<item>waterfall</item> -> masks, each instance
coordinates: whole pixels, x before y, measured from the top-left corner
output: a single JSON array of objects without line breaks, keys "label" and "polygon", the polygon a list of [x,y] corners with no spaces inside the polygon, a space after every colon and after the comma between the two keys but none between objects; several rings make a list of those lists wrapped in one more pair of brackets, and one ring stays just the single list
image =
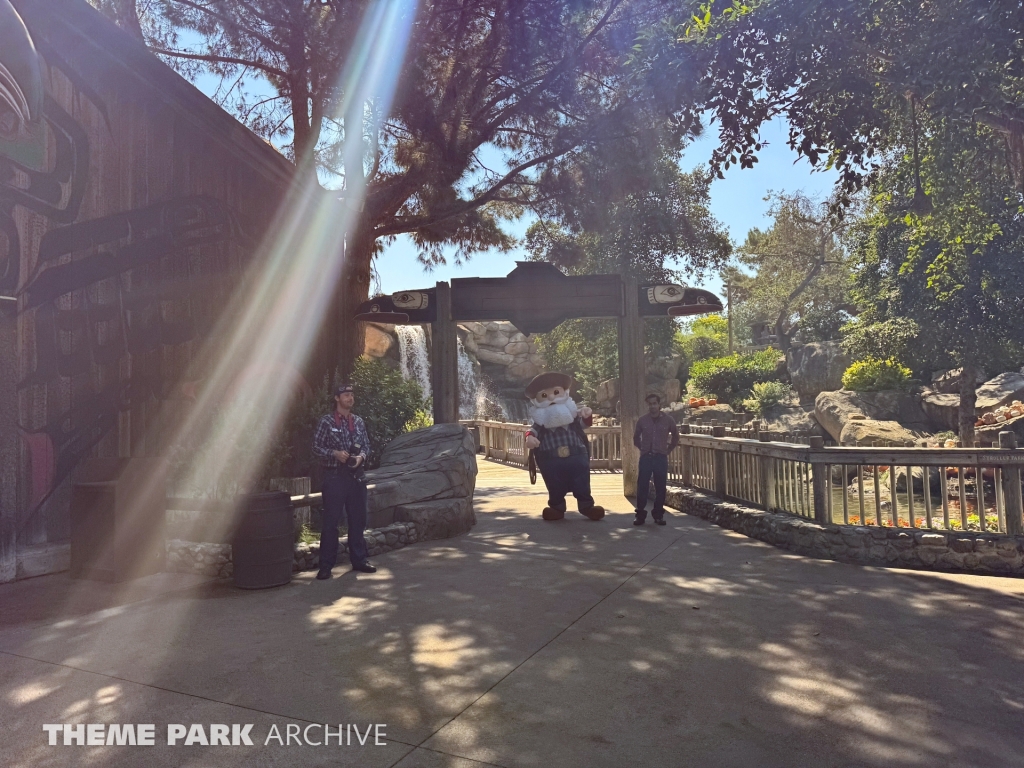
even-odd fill
[{"label": "waterfall", "polygon": [[[504,399],[493,393],[487,381],[477,373],[460,337],[457,348],[459,399],[459,417],[463,419],[491,417],[498,407],[507,418],[509,414],[503,403]],[[431,371],[424,329],[416,325],[398,325],[395,329],[399,345],[400,365],[403,378],[417,382],[425,400],[432,396]]]},{"label": "waterfall", "polygon": [[423,327],[416,325],[399,325],[395,328],[399,345],[401,371],[405,379],[415,381],[419,384],[424,400],[428,399],[432,393],[429,358],[427,353],[426,336]]},{"label": "waterfall", "polygon": [[460,337],[457,344],[458,358],[459,402],[459,416],[463,419],[471,419],[483,416],[486,412],[486,406],[489,393],[488,389],[476,372]]}]

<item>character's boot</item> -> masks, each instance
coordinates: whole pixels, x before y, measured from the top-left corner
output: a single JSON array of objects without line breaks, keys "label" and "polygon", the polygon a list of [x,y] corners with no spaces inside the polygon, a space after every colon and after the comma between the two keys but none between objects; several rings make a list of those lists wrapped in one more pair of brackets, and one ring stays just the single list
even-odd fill
[{"label": "character's boot", "polygon": [[596,521],[600,520],[605,516],[605,511],[603,507],[597,505],[593,505],[586,509],[581,509],[579,512],[591,520]]},{"label": "character's boot", "polygon": [[547,521],[563,520],[565,513],[565,508],[555,508],[548,506],[544,508],[542,515],[543,519]]}]

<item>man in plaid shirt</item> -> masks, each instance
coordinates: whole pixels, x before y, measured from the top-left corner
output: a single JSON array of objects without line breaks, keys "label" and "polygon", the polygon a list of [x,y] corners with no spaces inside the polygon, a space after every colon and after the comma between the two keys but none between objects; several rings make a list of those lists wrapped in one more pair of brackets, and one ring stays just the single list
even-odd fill
[{"label": "man in plaid shirt", "polygon": [[569,396],[572,378],[565,374],[550,372],[534,377],[525,392],[534,404],[532,412],[534,423],[526,437],[526,446],[534,452],[538,467],[549,493],[548,505],[541,516],[546,520],[563,520],[566,509],[565,495],[570,491],[575,495],[580,513],[592,520],[600,520],[604,515],[604,509],[596,505],[590,490],[590,470],[588,442],[584,430],[583,420],[591,421],[593,415],[589,408],[578,409]]},{"label": "man in plaid shirt", "polygon": [[362,469],[369,451],[369,440],[363,420],[350,412],[355,401],[352,385],[344,384],[334,390],[335,410],[321,417],[314,435],[312,452],[320,461],[324,476],[322,489],[323,499],[323,518],[320,544],[318,580],[329,579],[338,556],[338,526],[343,510],[346,514],[348,526],[347,543],[353,570],[372,573],[377,569],[367,560],[368,552],[364,532],[367,519],[367,489]]}]

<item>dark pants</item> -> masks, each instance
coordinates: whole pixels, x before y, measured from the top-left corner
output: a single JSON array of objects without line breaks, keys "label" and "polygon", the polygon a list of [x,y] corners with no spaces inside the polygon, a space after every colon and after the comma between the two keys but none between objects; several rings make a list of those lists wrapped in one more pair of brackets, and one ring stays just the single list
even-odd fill
[{"label": "dark pants", "polygon": [[651,477],[653,476],[656,492],[654,507],[651,514],[656,521],[664,516],[664,506],[666,491],[668,466],[667,455],[655,453],[647,453],[640,456],[637,491],[637,518],[645,521],[647,514],[646,508]]},{"label": "dark pants", "polygon": [[323,499],[323,513],[319,560],[319,568],[333,568],[338,559],[338,527],[342,512],[346,513],[348,530],[347,545],[352,564],[357,565],[366,562],[368,554],[364,533],[367,520],[367,492],[365,484],[355,479],[349,471],[341,470],[325,470],[322,489]]},{"label": "dark pants", "polygon": [[589,455],[585,452],[576,453],[564,458],[553,455],[545,455],[538,451],[536,455],[538,468],[543,478],[549,494],[548,506],[554,509],[564,511],[566,507],[565,495],[571,491],[577,501],[578,509],[582,511],[594,507],[594,500],[591,494],[590,483],[590,468]]}]

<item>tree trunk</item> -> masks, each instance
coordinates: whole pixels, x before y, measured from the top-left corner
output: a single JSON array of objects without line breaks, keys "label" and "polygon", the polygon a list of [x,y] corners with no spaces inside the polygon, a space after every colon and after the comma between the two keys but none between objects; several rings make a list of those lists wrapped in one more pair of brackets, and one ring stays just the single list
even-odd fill
[{"label": "tree trunk", "polygon": [[338,326],[337,366],[340,370],[343,380],[350,377],[356,360],[363,353],[364,345],[365,324],[354,322],[351,318],[357,306],[368,299],[371,279],[371,266],[375,240],[369,235],[358,232],[348,241],[337,307],[339,311]]},{"label": "tree trunk", "polygon": [[969,363],[965,362],[961,370],[960,385],[959,428],[959,434],[962,446],[967,447],[973,446],[975,437],[977,369],[973,362]]}]

